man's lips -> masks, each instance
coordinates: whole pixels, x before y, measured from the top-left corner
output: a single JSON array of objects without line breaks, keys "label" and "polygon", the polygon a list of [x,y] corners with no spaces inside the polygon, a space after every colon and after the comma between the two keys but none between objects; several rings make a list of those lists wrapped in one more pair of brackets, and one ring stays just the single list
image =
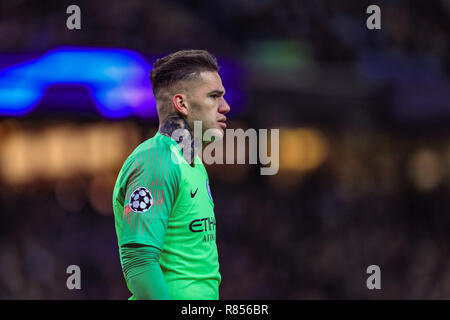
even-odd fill
[{"label": "man's lips", "polygon": [[221,121],[217,122],[220,123],[218,124],[224,128],[228,127],[227,126],[227,124],[225,122]]},{"label": "man's lips", "polygon": [[226,117],[225,119],[222,119],[218,121],[219,125],[220,125],[225,128],[227,127],[226,121]]}]

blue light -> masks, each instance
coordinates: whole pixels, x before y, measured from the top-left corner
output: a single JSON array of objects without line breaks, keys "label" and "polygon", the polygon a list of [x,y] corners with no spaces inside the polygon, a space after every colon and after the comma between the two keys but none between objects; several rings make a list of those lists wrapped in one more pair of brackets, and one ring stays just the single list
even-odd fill
[{"label": "blue light", "polygon": [[134,114],[144,117],[152,117],[156,116],[155,100],[152,92],[148,75],[151,67],[142,56],[132,51],[123,49],[60,48],[49,52],[37,59],[0,70],[0,115],[15,116],[27,114],[37,105],[44,94],[46,89],[53,84],[82,84],[90,89],[91,96],[100,114],[109,118],[117,118],[129,116]]}]

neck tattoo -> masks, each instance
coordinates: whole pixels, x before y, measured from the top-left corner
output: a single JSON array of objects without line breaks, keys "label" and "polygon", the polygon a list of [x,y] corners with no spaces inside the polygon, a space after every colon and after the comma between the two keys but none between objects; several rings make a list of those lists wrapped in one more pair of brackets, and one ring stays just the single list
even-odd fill
[{"label": "neck tattoo", "polygon": [[176,141],[179,145],[181,149],[183,156],[188,163],[192,166],[195,158],[196,153],[194,146],[194,135],[191,129],[188,124],[184,118],[178,115],[173,115],[166,118],[161,124],[159,131],[161,134],[166,136]]}]

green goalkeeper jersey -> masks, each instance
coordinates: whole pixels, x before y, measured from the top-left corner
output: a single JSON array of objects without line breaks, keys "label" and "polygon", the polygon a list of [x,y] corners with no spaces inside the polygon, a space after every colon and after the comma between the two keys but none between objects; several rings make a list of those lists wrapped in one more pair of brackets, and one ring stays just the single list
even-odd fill
[{"label": "green goalkeeper jersey", "polygon": [[221,280],[216,242],[216,224],[213,199],[210,192],[208,175],[204,166],[199,157],[195,158],[194,167],[187,163],[177,142],[172,139],[157,132],[155,136],[138,146],[126,160],[118,176],[113,193],[113,207],[119,247],[128,244],[138,244],[154,246],[161,250],[160,265],[165,278],[171,299],[219,299],[218,291]]}]

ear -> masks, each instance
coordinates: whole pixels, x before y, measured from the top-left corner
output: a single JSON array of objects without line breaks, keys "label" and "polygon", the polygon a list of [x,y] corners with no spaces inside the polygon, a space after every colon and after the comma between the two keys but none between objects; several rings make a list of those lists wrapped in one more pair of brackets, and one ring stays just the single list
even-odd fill
[{"label": "ear", "polygon": [[173,105],[176,110],[177,111],[183,115],[186,116],[188,115],[188,105],[186,97],[184,94],[175,94],[172,99],[172,101]]}]

